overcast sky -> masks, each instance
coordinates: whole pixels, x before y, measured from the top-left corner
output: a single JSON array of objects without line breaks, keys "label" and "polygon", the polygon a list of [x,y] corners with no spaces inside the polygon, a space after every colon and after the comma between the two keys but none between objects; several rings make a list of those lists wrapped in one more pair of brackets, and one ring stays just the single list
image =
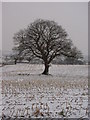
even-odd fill
[{"label": "overcast sky", "polygon": [[13,3],[7,2],[8,3],[3,3],[2,10],[2,25],[3,25],[2,29],[2,33],[3,45],[2,44],[3,51],[11,51],[14,45],[13,40],[14,33],[18,32],[20,29],[27,28],[28,25],[35,20],[39,18],[53,20],[63,27],[67,32],[72,40],[75,46],[76,46],[81,50],[84,55],[88,55],[88,3],[82,2],[71,2],[65,3],[67,2],[61,3],[40,3],[28,3],[26,2],[22,3],[17,2]]}]

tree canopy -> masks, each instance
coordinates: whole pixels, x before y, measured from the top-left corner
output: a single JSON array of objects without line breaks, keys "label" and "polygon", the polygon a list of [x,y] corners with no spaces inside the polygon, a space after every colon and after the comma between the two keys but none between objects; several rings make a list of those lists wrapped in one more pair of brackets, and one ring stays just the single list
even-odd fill
[{"label": "tree canopy", "polygon": [[62,27],[62,26],[57,24],[56,22],[48,20],[38,19],[32,23],[25,29],[21,30],[17,33],[14,36],[15,45],[14,49],[17,50],[19,55],[27,56],[28,55],[32,57],[37,57],[43,60],[44,66],[45,64],[45,69],[43,73],[43,74],[47,75],[49,70],[49,65],[51,62],[55,57],[63,55],[63,56],[72,57],[73,59],[80,58],[78,57],[82,56],[80,51],[74,46],[71,39],[69,39],[69,37],[66,31]]}]

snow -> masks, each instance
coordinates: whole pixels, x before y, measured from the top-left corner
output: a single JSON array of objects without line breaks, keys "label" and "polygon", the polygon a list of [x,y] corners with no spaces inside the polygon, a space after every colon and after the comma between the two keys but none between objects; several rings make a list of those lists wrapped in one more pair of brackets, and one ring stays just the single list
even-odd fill
[{"label": "snow", "polygon": [[52,65],[50,68],[50,75],[46,76],[47,75],[41,75],[42,71],[44,70],[44,66],[43,65],[35,64],[37,65],[31,64],[19,64],[15,65],[9,65],[2,67],[2,111],[5,115],[13,117],[18,116],[16,117],[21,117],[21,116],[34,118],[38,117],[42,118],[45,117],[60,118],[64,117],[69,118],[75,118],[84,117],[84,118],[88,117],[88,66],[86,65]]}]

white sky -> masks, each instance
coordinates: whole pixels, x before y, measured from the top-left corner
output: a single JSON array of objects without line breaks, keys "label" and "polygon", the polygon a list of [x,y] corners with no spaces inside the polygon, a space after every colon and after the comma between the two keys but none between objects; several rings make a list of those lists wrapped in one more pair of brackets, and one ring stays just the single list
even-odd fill
[{"label": "white sky", "polygon": [[56,3],[37,3],[17,2],[11,2],[13,3],[7,2],[8,3],[3,2],[2,11],[2,27],[3,47],[3,51],[11,51],[13,46],[13,37],[14,33],[18,32],[21,29],[25,28],[32,22],[38,18],[53,20],[55,21],[65,29],[69,35],[69,36],[72,40],[75,46],[76,46],[82,51],[84,55],[88,55],[88,3],[86,2],[68,2],[60,3],[62,2]]}]

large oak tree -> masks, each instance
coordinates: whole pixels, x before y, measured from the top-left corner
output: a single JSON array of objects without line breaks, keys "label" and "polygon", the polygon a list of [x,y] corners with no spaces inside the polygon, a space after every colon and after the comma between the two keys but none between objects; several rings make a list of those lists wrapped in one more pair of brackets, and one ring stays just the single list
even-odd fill
[{"label": "large oak tree", "polygon": [[23,55],[25,56],[30,55],[32,57],[37,57],[41,59],[42,59],[45,66],[45,68],[42,74],[48,75],[49,73],[49,67],[51,62],[55,57],[60,56],[64,56],[76,58],[77,55],[79,51],[77,50],[76,49],[73,44],[71,40],[70,40],[66,31],[62,28],[63,27],[57,24],[57,23],[53,21],[47,20],[38,19],[29,25],[26,29],[22,30],[21,30],[17,33],[14,36],[15,45],[14,49],[17,50],[19,55]]}]

